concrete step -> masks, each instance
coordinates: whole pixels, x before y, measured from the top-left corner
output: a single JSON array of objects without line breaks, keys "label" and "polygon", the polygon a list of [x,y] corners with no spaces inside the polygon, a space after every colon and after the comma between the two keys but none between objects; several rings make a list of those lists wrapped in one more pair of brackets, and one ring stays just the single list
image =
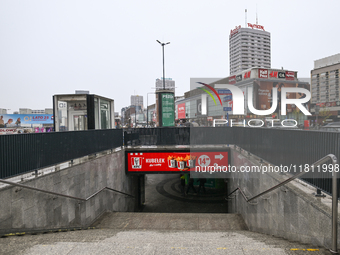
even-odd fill
[{"label": "concrete step", "polygon": [[5,255],[16,254],[35,255],[58,254],[78,255],[91,254],[105,255],[106,254],[216,254],[245,255],[281,255],[285,254],[294,255],[321,255],[330,254],[327,250],[297,243],[291,242],[278,238],[244,230],[226,231],[205,231],[155,230],[133,230],[101,229],[55,233],[42,235],[29,235],[4,238],[0,239],[0,254]]},{"label": "concrete step", "polygon": [[111,213],[107,213],[96,222],[93,226],[97,228],[104,228],[124,230],[124,229],[145,230],[193,230],[204,231],[208,230],[210,231],[214,230],[218,231],[239,230],[246,230],[247,228],[241,216],[237,214],[210,214],[188,213],[144,213],[122,212],[115,212]]},{"label": "concrete step", "polygon": [[63,254],[73,255],[96,254],[100,255],[111,254],[218,254],[243,255],[281,255],[285,254],[294,255],[320,255],[331,254],[326,249],[293,242],[267,235],[248,231],[241,216],[236,214],[209,214],[155,213],[117,213],[107,213],[94,224],[95,229],[55,233],[9,237],[0,239],[0,255],[21,254],[30,255]]}]

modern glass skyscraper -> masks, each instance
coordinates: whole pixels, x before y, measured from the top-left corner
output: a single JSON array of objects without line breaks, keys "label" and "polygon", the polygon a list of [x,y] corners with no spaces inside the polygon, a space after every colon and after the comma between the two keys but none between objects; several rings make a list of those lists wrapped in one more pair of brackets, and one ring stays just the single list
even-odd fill
[{"label": "modern glass skyscraper", "polygon": [[248,69],[254,67],[271,68],[271,52],[270,33],[264,30],[264,27],[260,25],[248,23],[248,28],[241,28],[241,26],[235,27],[235,29],[231,30],[229,38],[229,47],[230,69],[230,75],[232,75]]}]

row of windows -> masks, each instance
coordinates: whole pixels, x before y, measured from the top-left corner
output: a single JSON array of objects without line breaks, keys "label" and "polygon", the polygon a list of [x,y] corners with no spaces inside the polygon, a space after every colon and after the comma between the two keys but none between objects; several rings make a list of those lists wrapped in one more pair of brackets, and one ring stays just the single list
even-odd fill
[{"label": "row of windows", "polygon": [[229,57],[232,58],[241,58],[239,57],[250,58],[254,57],[269,58],[270,56],[270,54],[261,54],[261,52],[251,52],[253,53],[241,54],[234,54],[231,56]]},{"label": "row of windows", "polygon": [[242,47],[242,48],[232,51],[232,50],[230,51],[232,55],[235,54],[241,54],[239,53],[246,54],[255,53],[270,54],[270,50],[269,48],[267,49],[262,48],[264,49],[259,48],[261,49],[250,47]]},{"label": "row of windows", "polygon": [[240,35],[242,36],[234,37],[230,40],[230,43],[236,43],[242,41],[251,41],[262,42],[266,42],[266,43],[270,42],[270,37],[265,37],[251,38],[247,37]]},{"label": "row of windows", "polygon": [[270,59],[270,54],[239,54],[235,55],[228,57],[233,60],[236,60],[242,58],[246,59],[253,58]]},{"label": "row of windows", "polygon": [[239,50],[240,48],[244,49],[255,48],[266,49],[270,49],[270,45],[268,44],[263,44],[261,45],[257,44],[245,43],[241,43],[243,44],[234,45],[230,45],[229,48],[231,50]]},{"label": "row of windows", "polygon": [[240,32],[234,35],[235,36],[230,37],[230,40],[235,40],[239,38],[247,38],[252,40],[257,39],[268,39],[266,40],[270,39],[270,34],[260,34],[262,35],[257,34],[256,36],[253,34],[245,32]]},{"label": "row of windows", "polygon": [[270,48],[261,48],[255,47],[244,46],[240,47],[236,49],[230,49],[230,53],[234,54],[240,52],[255,52],[253,51],[257,52],[270,53]]}]

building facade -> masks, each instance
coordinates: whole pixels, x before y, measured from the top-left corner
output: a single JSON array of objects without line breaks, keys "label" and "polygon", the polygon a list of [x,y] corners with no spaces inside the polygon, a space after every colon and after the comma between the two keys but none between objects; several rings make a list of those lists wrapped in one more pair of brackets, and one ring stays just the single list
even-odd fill
[{"label": "building facade", "polygon": [[[278,101],[276,110],[269,117],[275,119],[295,119],[299,124],[303,124],[308,117],[300,111],[295,105],[288,104],[286,110],[286,115],[282,115],[280,106],[281,100],[281,90],[283,87],[288,88],[302,88],[310,90],[310,83],[301,81],[297,77],[297,72],[293,71],[278,69],[252,68],[236,74],[207,84],[215,89],[221,101],[221,104],[216,94],[208,87],[205,87],[205,90],[209,91],[211,95],[199,88],[194,87],[189,91],[184,94],[184,98],[177,100],[175,104],[176,114],[175,118],[177,122],[184,122],[193,121],[205,126],[211,125],[214,119],[232,119],[235,121],[240,121],[252,119],[265,119],[269,116],[259,116],[252,113],[248,107],[248,92],[250,87],[253,91],[251,97],[254,108],[258,110],[267,110],[271,108],[273,99],[272,90],[275,87],[278,93],[277,97]],[[242,91],[244,96],[244,115],[233,114],[233,96],[229,90],[217,88],[219,84],[229,84],[234,85]],[[288,99],[295,99],[304,97],[299,93],[289,93]],[[205,95],[207,108],[205,114],[202,107],[204,97]],[[309,110],[309,105],[307,104],[304,106]]]},{"label": "building facade", "polygon": [[314,60],[314,68],[311,72],[312,101],[312,103],[317,104],[330,103],[334,102],[338,102],[340,97],[339,94],[339,80],[340,58],[340,54],[335,55],[318,60]]},{"label": "building facade", "polygon": [[230,69],[230,75],[232,75],[248,69],[254,67],[271,68],[271,44],[270,33],[264,30],[264,27],[260,25],[248,23],[248,28],[241,28],[241,26],[234,27],[236,28],[231,31],[229,37],[229,47]]},{"label": "building facade", "polygon": [[311,102],[314,107],[312,112],[319,117],[317,122],[325,122],[340,121],[340,103],[339,82],[340,60],[340,53],[335,55],[331,56],[314,61],[314,68],[311,72],[311,90],[312,98]]},{"label": "building facade", "polygon": [[135,95],[131,95],[131,106],[136,106],[141,109],[143,109],[143,96]]}]

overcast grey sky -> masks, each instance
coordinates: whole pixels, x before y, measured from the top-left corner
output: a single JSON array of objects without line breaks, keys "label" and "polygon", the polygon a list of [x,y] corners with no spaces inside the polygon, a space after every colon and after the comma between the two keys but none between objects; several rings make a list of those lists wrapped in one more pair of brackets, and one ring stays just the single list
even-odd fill
[{"label": "overcast grey sky", "polygon": [[[165,47],[165,74],[176,81],[176,96],[181,95],[190,89],[190,77],[227,77],[229,73],[229,32],[236,26],[245,24],[245,9],[248,9],[247,22],[256,24],[256,8],[258,17],[258,23],[271,33],[271,56],[272,68],[282,68],[298,71],[298,77],[309,77],[315,60],[339,53],[339,20],[340,0],[280,1],[176,0],[128,0],[124,1],[112,0],[0,0],[0,82],[1,86],[0,101],[0,108],[11,109],[9,113],[20,108],[43,109],[52,107],[52,95],[57,94],[72,94],[76,90],[89,90],[91,94],[101,95],[115,100],[115,112],[130,104],[130,94],[143,95],[145,107],[147,91],[152,93],[156,78],[162,77],[162,49],[156,41],[172,42]],[[149,95],[149,104],[154,102],[153,95]]]}]

